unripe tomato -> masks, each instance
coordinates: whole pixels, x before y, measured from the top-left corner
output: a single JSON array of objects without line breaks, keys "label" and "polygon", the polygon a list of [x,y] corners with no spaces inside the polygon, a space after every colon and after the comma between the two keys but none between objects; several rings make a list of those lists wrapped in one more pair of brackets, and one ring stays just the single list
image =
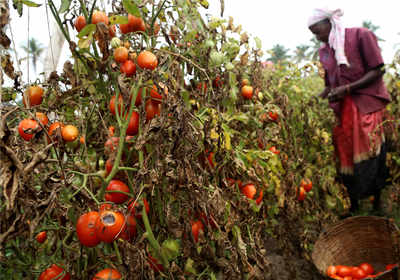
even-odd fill
[{"label": "unripe tomato", "polygon": [[95,226],[97,235],[100,240],[106,243],[110,243],[119,237],[120,233],[124,230],[125,222],[125,218],[123,214],[119,212],[117,212],[110,210],[106,210],[101,212],[96,221],[96,225]]},{"label": "unripe tomato", "polygon": [[128,60],[128,56],[129,54],[128,49],[122,46],[120,46],[114,50],[114,60],[119,63],[123,63]]},{"label": "unripe tomato", "polygon": [[121,73],[123,73],[128,77],[129,77],[133,76],[136,72],[136,65],[133,61],[128,59],[123,63],[121,64],[120,69]]},{"label": "unripe tomato", "polygon": [[75,27],[78,32],[79,33],[86,25],[86,20],[84,16],[81,15],[77,17],[74,24]]},{"label": "unripe tomato", "polygon": [[126,132],[127,135],[135,136],[138,132],[139,126],[139,116],[138,112],[134,111],[131,116]]},{"label": "unripe tomato", "polygon": [[[30,104],[30,106],[34,106],[39,105],[42,103],[43,97],[43,88],[42,88],[39,86],[30,86],[25,92],[25,96],[26,94]],[[26,107],[25,101],[25,98],[23,98],[23,103]]]},{"label": "unripe tomato", "polygon": [[62,268],[55,264],[52,264],[51,266],[41,273],[38,280],[70,280],[71,278],[69,273],[67,272]]},{"label": "unripe tomato", "polygon": [[[105,196],[105,200],[113,202],[117,204],[121,204],[128,200],[129,196],[126,194],[114,192],[110,192],[112,193],[106,193]],[[129,193],[129,187],[123,182],[119,180],[111,180],[109,184],[106,189],[106,191],[119,191],[127,193]]]},{"label": "unripe tomato", "polygon": [[146,50],[140,53],[137,58],[137,62],[140,68],[145,69],[153,70],[157,67],[158,63],[157,57],[151,52]]},{"label": "unripe tomato", "polygon": [[20,136],[26,141],[30,141],[33,137],[35,133],[39,130],[39,126],[37,122],[37,121],[30,119],[23,119],[19,124],[18,129]]},{"label": "unripe tomato", "polygon": [[158,117],[160,114],[160,104],[157,104],[152,101],[152,99],[148,99],[146,102],[145,106],[146,116],[146,120],[148,121],[152,119],[157,115]]},{"label": "unripe tomato", "polygon": [[36,241],[39,243],[44,243],[47,238],[47,232],[45,231],[43,231],[39,233],[36,236]]},{"label": "unripe tomato", "polygon": [[99,218],[99,212],[95,211],[91,211],[84,214],[80,216],[77,222],[76,227],[77,235],[79,240],[81,244],[87,247],[94,247],[99,244],[101,240],[98,238],[95,227],[97,219]]},{"label": "unripe tomato", "polygon": [[93,280],[117,280],[122,278],[122,276],[120,272],[115,269],[110,268],[106,268],[98,272],[92,279]]},{"label": "unripe tomato", "polygon": [[246,85],[241,88],[241,96],[242,94],[243,98],[248,99],[252,99],[253,93],[253,87]]},{"label": "unripe tomato", "polygon": [[72,142],[76,140],[79,134],[79,131],[77,127],[73,125],[67,125],[61,128],[61,134],[64,141],[68,142]]},{"label": "unripe tomato", "polygon": [[92,15],[91,21],[94,25],[95,24],[102,22],[106,24],[107,25],[109,24],[109,20],[107,15],[104,12],[100,11],[94,11]]},{"label": "unripe tomato", "polygon": [[195,221],[192,221],[192,235],[196,243],[198,242],[198,238],[200,231],[204,231],[204,226],[200,219]]}]

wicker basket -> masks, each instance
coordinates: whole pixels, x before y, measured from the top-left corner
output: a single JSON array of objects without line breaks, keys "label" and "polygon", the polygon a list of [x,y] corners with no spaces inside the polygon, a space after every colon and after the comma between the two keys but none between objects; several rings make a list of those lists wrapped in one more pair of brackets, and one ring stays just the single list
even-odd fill
[{"label": "wicker basket", "polygon": [[[312,255],[313,262],[322,275],[326,275],[327,268],[331,265],[338,265],[357,266],[362,263],[367,262],[373,265],[375,271],[384,271],[387,264],[398,263],[400,255],[399,238],[399,232],[396,226],[388,219],[380,217],[366,216],[349,217],[341,221],[332,226],[321,234],[315,244]],[[393,280],[398,279],[398,266],[391,271],[374,279],[389,279]]]}]

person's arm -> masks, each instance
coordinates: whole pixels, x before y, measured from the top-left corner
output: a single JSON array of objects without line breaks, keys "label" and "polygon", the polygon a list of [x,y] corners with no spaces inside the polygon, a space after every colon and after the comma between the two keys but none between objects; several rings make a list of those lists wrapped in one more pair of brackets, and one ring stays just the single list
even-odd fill
[{"label": "person's arm", "polygon": [[331,90],[331,88],[329,87],[325,87],[325,88],[318,96],[324,99],[327,98],[328,95]]},{"label": "person's arm", "polygon": [[341,99],[346,95],[350,94],[353,91],[359,89],[364,88],[378,79],[384,74],[384,69],[383,71],[382,67],[378,67],[367,72],[363,77],[356,81],[348,84],[346,85],[340,86],[331,90],[328,96],[329,101],[332,102],[337,101]]},{"label": "person's arm", "polygon": [[363,60],[366,71],[365,75],[358,80],[343,86],[338,87],[332,90],[328,97],[330,101],[336,101],[342,98],[347,94],[349,94],[354,91],[363,88],[365,88],[378,79],[382,77],[385,71],[383,67],[384,63],[378,43],[375,34],[369,30],[364,28],[360,28],[358,32],[359,40],[359,44],[360,54]]}]

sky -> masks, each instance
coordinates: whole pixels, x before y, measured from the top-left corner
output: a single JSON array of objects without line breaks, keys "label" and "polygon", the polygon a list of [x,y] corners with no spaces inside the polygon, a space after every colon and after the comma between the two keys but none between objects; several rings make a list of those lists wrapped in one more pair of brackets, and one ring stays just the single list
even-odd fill
[{"label": "sky", "polygon": [[[309,43],[312,35],[307,26],[307,20],[313,9],[327,5],[332,8],[340,8],[344,10],[343,22],[346,27],[360,27],[363,21],[367,20],[380,27],[376,33],[381,38],[385,39],[385,42],[380,42],[384,59],[387,64],[393,59],[396,49],[400,49],[400,23],[398,14],[400,10],[400,0],[386,0],[376,1],[366,0],[362,1],[340,0],[331,1],[317,0],[279,0],[275,1],[257,0],[225,0],[225,7],[224,18],[233,17],[235,25],[241,25],[250,35],[259,37],[262,42],[262,50],[271,49],[275,44],[280,44],[293,51],[297,45]],[[47,14],[44,4],[40,8],[29,8],[29,23],[26,9],[21,19],[11,6],[11,26],[13,37],[20,59],[25,54],[20,48],[21,44],[26,43],[28,38],[28,25],[29,27],[29,36],[35,38],[45,46],[49,43],[49,35],[48,26],[53,27],[52,16],[49,9]],[[203,13],[213,16],[220,17],[220,0],[209,0],[211,6]],[[64,45],[63,54],[58,69],[67,58],[68,50]],[[30,81],[36,77],[31,67],[30,74]],[[22,70],[27,68],[26,61],[20,66]],[[39,64],[37,73],[40,73],[43,65]],[[33,0],[38,3],[44,3],[44,0]],[[27,81],[26,72],[22,80]],[[6,30],[9,35],[10,30]]]}]

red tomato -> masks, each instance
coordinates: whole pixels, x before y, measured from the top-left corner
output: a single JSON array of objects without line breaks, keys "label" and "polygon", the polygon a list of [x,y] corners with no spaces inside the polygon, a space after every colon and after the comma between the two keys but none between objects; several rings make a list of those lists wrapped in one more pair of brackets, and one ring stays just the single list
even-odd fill
[{"label": "red tomato", "polygon": [[130,25],[129,24],[129,23],[125,24],[120,24],[119,27],[121,31],[122,34],[126,34],[132,32],[132,29]]},{"label": "red tomato", "polygon": [[106,141],[104,145],[105,149],[105,153],[108,154],[112,153],[117,149],[119,142],[119,137],[111,137]]},{"label": "red tomato", "polygon": [[219,75],[213,80],[213,86],[217,88],[221,87],[223,85],[223,81],[221,79]]},{"label": "red tomato", "polygon": [[198,241],[198,238],[200,231],[204,231],[204,226],[200,219],[195,221],[192,221],[192,233],[194,240],[197,244]]},{"label": "red tomato", "polygon": [[38,243],[44,243],[47,238],[47,232],[45,231],[43,231],[41,232],[36,235],[36,239]]},{"label": "red tomato", "polygon": [[39,125],[37,122],[37,121],[30,119],[23,119],[19,124],[18,129],[20,136],[26,141],[30,141],[33,137],[35,133],[39,130]]},{"label": "red tomato", "polygon": [[41,273],[38,280],[70,280],[71,278],[69,273],[65,271],[64,270],[64,269],[55,264],[52,264],[51,266]]},{"label": "red tomato", "polygon": [[126,224],[124,227],[124,228],[119,237],[127,241],[130,241],[136,234],[136,220],[134,216],[132,215],[127,215],[125,219],[126,219]]},{"label": "red tomato", "polygon": [[131,116],[126,132],[127,135],[129,135],[133,136],[137,134],[139,129],[139,116],[138,112],[134,111]]},{"label": "red tomato", "polygon": [[[36,117],[42,125],[42,126],[46,126],[48,124],[49,120],[47,116],[45,116],[47,115],[41,112],[36,112],[35,117],[36,115]],[[39,127],[40,129],[42,128],[40,127]]]},{"label": "red tomato", "polygon": [[146,120],[148,121],[152,119],[156,116],[159,116],[160,114],[160,104],[154,103],[152,99],[148,99],[146,102],[145,106],[146,116]]},{"label": "red tomato", "polygon": [[261,190],[259,196],[255,201],[258,206],[261,202],[263,197],[263,190]]},{"label": "red tomato", "polygon": [[152,52],[145,50],[141,52],[140,52],[137,58],[137,62],[140,68],[145,69],[153,70],[157,67],[158,63],[158,60],[156,56]]},{"label": "red tomato", "polygon": [[243,98],[248,99],[252,99],[253,93],[253,87],[251,86],[246,85],[241,88],[241,96],[242,94]]},{"label": "red tomato", "polygon": [[348,276],[352,276],[353,269],[351,267],[342,265],[337,265],[336,267],[337,271],[337,275],[343,277]]},{"label": "red tomato", "polygon": [[275,112],[269,112],[268,114],[270,119],[274,121],[276,121],[278,118],[278,114]]},{"label": "red tomato", "polygon": [[391,270],[392,269],[396,266],[398,265],[396,264],[388,264],[387,266],[386,264],[386,268],[385,266],[386,270]]},{"label": "red tomato", "polygon": [[201,93],[205,93],[207,90],[207,84],[204,82],[199,82],[197,85],[197,91],[198,89]]},{"label": "red tomato", "polygon": [[[113,202],[117,204],[121,204],[125,202],[125,201],[129,199],[129,196],[126,194],[114,192],[110,192],[105,194],[105,200]],[[119,180],[111,180],[109,184],[106,189],[106,191],[120,191],[122,192],[129,193],[129,187],[123,182]]]},{"label": "red tomato", "polygon": [[[64,124],[60,122],[55,122],[50,125],[48,131],[48,135],[54,140],[52,141],[57,141],[57,134],[59,133],[60,137],[61,135],[61,130],[63,126],[64,128]],[[52,140],[48,139],[48,143],[49,142]]]},{"label": "red tomato", "polygon": [[351,276],[346,276],[342,279],[345,280],[353,280],[353,277]]},{"label": "red tomato", "polygon": [[[43,94],[44,90],[39,86],[31,86],[25,91],[25,95],[27,95],[28,101],[29,99],[30,106],[40,105],[42,102],[43,98]],[[23,99],[23,103],[26,107],[25,101],[25,97]]]},{"label": "red tomato", "polygon": [[207,160],[211,167],[213,168],[215,167],[215,163],[214,154],[213,152],[209,152],[209,154],[207,149],[206,152],[207,154],[208,152]]},{"label": "red tomato", "polygon": [[353,269],[352,272],[351,277],[352,275],[353,279],[362,279],[366,277],[368,274],[362,269],[357,267]]},{"label": "red tomato", "polygon": [[327,276],[331,276],[336,275],[337,270],[335,266],[332,265],[328,267],[326,272]]},{"label": "red tomato", "polygon": [[311,180],[307,179],[309,178],[305,178],[303,179],[302,179],[300,184],[305,190],[307,192],[311,191],[312,187],[312,183]]},{"label": "red tomato", "polygon": [[[136,202],[136,204],[134,199],[131,199],[128,205],[128,211],[130,211],[130,214],[134,216],[139,219],[143,218],[142,217],[142,207],[143,207],[140,203]],[[146,198],[143,197],[142,201],[147,215],[149,214],[150,208],[149,204]]]},{"label": "red tomato", "polygon": [[365,271],[367,275],[369,275],[374,273],[374,269],[372,265],[368,263],[363,263],[359,265],[359,269],[360,268]]},{"label": "red tomato", "polygon": [[99,208],[99,212],[101,212],[107,210],[111,210],[113,208],[113,204],[111,203],[102,203]]},{"label": "red tomato", "polygon": [[94,11],[92,15],[91,21],[94,25],[95,24],[102,22],[107,25],[109,24],[109,20],[107,16],[104,12],[100,11]]},{"label": "red tomato", "polygon": [[86,25],[86,21],[84,16],[80,15],[80,17],[79,15],[75,21],[74,25],[77,31],[80,32]]},{"label": "red tomato", "polygon": [[128,77],[129,77],[133,76],[136,72],[136,65],[133,61],[128,59],[123,63],[121,64],[120,69],[121,73],[123,73]]},{"label": "red tomato", "polygon": [[148,253],[148,258],[147,260],[151,268],[156,272],[164,271],[164,269],[163,265],[159,263],[157,259],[153,257],[149,254]]},{"label": "red tomato", "polygon": [[80,216],[77,222],[76,227],[77,235],[79,240],[81,244],[87,247],[94,247],[100,243],[100,239],[97,236],[95,226],[96,222],[99,217],[99,212],[95,211],[91,211]]},{"label": "red tomato", "polygon": [[298,189],[298,193],[297,196],[299,201],[304,201],[306,197],[306,192],[303,187],[301,187]]},{"label": "red tomato", "polygon": [[275,146],[273,146],[269,148],[269,152],[270,151],[275,154],[278,155],[280,154],[280,151],[278,149],[277,150]]},{"label": "red tomato", "polygon": [[98,272],[92,279],[93,280],[118,280],[122,278],[122,276],[120,272],[114,269],[110,268],[106,268]]},{"label": "red tomato", "polygon": [[252,199],[253,199],[257,192],[256,188],[254,184],[245,184],[241,189],[242,194],[244,194],[247,198]]},{"label": "red tomato", "polygon": [[123,214],[119,212],[117,212],[110,210],[107,210],[100,212],[98,219],[97,218],[95,227],[98,238],[102,241],[106,243],[110,243],[119,237],[119,236],[124,229],[125,225],[125,218]]},{"label": "red tomato", "polygon": [[156,104],[157,104],[161,103],[162,97],[163,99],[162,95],[157,92],[157,87],[154,85],[153,85],[150,91],[150,95],[152,99],[152,101]]}]

